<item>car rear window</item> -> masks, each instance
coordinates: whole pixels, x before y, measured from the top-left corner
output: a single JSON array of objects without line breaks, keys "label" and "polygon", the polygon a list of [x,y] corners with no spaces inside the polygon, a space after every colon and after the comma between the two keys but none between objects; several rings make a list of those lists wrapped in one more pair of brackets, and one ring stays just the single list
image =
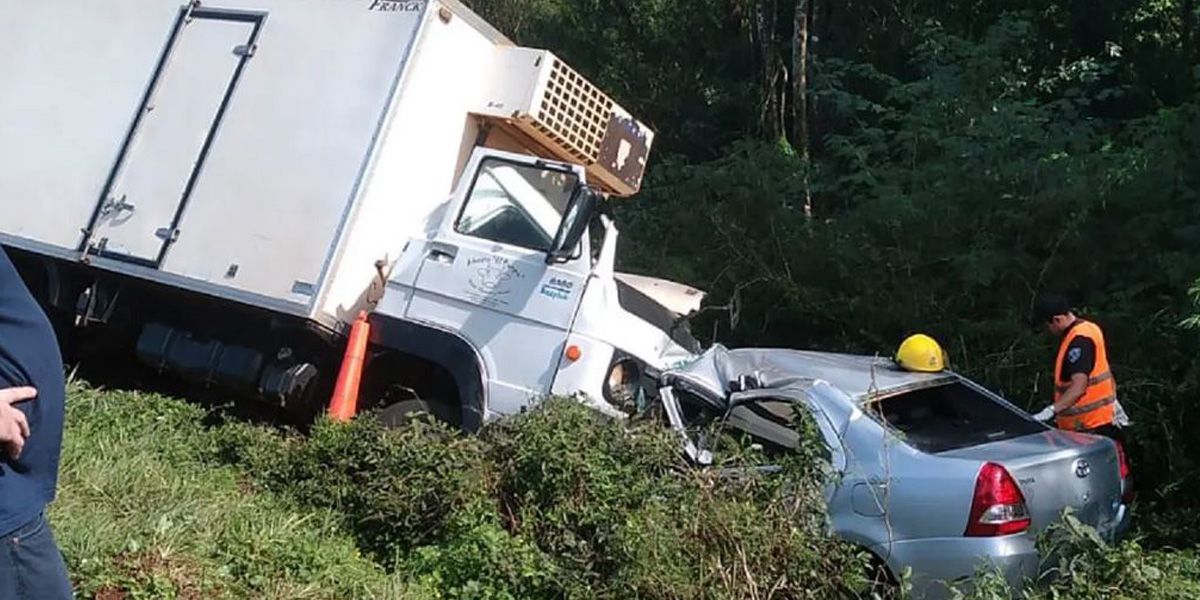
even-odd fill
[{"label": "car rear window", "polygon": [[997,402],[991,398],[960,382],[956,382],[925,388],[885,398],[874,403],[871,412],[901,433],[904,441],[917,450],[928,453],[936,453],[1019,437],[1044,431],[1043,426]]}]

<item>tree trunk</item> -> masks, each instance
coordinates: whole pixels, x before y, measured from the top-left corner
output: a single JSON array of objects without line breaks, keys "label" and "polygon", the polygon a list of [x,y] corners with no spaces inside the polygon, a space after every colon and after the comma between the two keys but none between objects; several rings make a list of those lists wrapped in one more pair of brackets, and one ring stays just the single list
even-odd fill
[{"label": "tree trunk", "polygon": [[1194,0],[1183,0],[1180,7],[1182,20],[1182,30],[1181,40],[1184,45],[1185,55],[1188,59],[1189,66],[1193,66],[1193,63],[1200,62],[1200,41],[1196,31],[1196,8]]},{"label": "tree trunk", "polygon": [[792,121],[792,140],[802,160],[805,169],[803,181],[803,209],[806,217],[812,217],[812,201],[810,185],[809,168],[810,159],[808,94],[809,78],[809,29],[813,0],[796,0],[793,13],[793,28],[791,73]]},{"label": "tree trunk", "polygon": [[808,13],[811,0],[796,0],[793,15],[792,58],[791,70],[792,124],[792,136],[793,142],[803,154],[807,149],[808,127],[807,119],[808,55],[809,23]]},{"label": "tree trunk", "polygon": [[777,59],[775,37],[775,17],[776,9],[775,0],[754,0],[754,35],[757,41],[762,69],[762,91],[761,98],[762,102],[761,123],[764,135],[769,139],[777,139],[782,132],[782,124],[779,114],[782,107],[777,93],[778,79]]}]

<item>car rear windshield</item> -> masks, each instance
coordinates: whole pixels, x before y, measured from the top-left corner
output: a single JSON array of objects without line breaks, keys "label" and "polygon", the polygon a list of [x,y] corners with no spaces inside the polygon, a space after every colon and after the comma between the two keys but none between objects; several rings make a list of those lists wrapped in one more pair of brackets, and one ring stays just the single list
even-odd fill
[{"label": "car rear windshield", "polygon": [[924,388],[879,400],[872,405],[872,412],[902,434],[904,441],[917,450],[928,453],[936,453],[1019,437],[1044,431],[1043,426],[1017,413],[987,396],[960,382],[955,382],[934,387]]}]

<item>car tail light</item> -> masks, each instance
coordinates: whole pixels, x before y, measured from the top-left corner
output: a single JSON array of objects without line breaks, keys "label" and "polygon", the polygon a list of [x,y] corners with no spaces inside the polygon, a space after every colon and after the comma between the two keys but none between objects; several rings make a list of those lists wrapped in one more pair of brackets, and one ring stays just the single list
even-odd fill
[{"label": "car tail light", "polygon": [[970,515],[965,534],[970,537],[987,537],[1008,535],[1023,532],[1030,527],[1031,521],[1024,497],[1013,478],[1005,468],[995,463],[985,463],[981,469],[977,478]]},{"label": "car tail light", "polygon": [[1131,504],[1135,498],[1135,494],[1130,476],[1131,472],[1124,448],[1121,442],[1115,440],[1122,491],[1122,495],[1121,499],[1124,504]]},{"label": "car tail light", "polygon": [[1118,460],[1120,478],[1123,481],[1129,478],[1130,471],[1125,452],[1122,443],[1119,442],[1115,442]]}]

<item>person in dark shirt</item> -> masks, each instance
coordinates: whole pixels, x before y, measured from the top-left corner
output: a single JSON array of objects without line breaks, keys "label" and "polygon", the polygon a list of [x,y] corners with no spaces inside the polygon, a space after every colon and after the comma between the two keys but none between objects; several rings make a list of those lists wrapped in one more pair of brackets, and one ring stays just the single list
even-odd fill
[{"label": "person in dark shirt", "polygon": [[[1075,374],[1089,375],[1095,367],[1096,355],[1096,345],[1092,339],[1082,336],[1074,336],[1067,345],[1067,350],[1059,363],[1060,380],[1059,384],[1069,383]],[[1065,335],[1082,321],[1077,319],[1062,335]]]},{"label": "person in dark shirt", "polygon": [[0,247],[0,447],[0,531],[3,535],[3,548],[0,552],[0,600],[56,600],[72,598],[73,593],[63,560],[45,516],[45,508],[54,499],[61,447],[66,393],[62,360],[54,332],[48,320],[20,278],[5,252]]},{"label": "person in dark shirt", "polygon": [[1105,435],[1119,440],[1123,437],[1121,429],[1128,421],[1117,401],[1116,382],[1110,368],[1102,330],[1097,324],[1077,317],[1065,298],[1055,294],[1044,294],[1035,301],[1033,320],[1046,328],[1047,332],[1059,338],[1059,350],[1055,363],[1054,402],[1034,417],[1045,422],[1053,419],[1059,428]]}]

